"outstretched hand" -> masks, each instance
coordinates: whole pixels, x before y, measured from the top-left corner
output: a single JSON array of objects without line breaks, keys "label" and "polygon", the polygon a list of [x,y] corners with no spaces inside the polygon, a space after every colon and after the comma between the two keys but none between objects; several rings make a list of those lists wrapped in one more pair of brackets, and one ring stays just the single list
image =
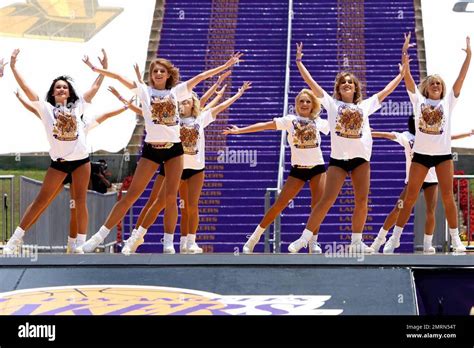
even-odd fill
[{"label": "outstretched hand", "polygon": [[238,93],[243,94],[246,90],[251,89],[252,85],[252,82],[248,81],[245,81],[242,86],[238,89]]},{"label": "outstretched hand", "polygon": [[411,48],[415,46],[417,44],[413,43],[410,44],[411,36],[411,32],[407,33],[409,34],[404,33],[404,38],[405,40],[402,48],[402,52],[405,56],[407,53],[409,48]]},{"label": "outstretched hand", "polygon": [[226,135],[233,134],[239,134],[238,131],[240,130],[237,126],[233,125],[230,127],[229,127],[222,132],[222,134]]},{"label": "outstretched hand", "polygon": [[88,56],[86,55],[85,54],[82,60],[85,64],[93,70],[95,69],[94,65],[91,62]]},{"label": "outstretched hand", "polygon": [[108,91],[112,93],[115,96],[121,101],[125,103],[126,101],[120,94],[113,86],[109,86],[108,89]]},{"label": "outstretched hand", "polygon": [[470,39],[470,38],[468,35],[466,38],[466,48],[461,50],[466,52],[467,55],[471,55]]},{"label": "outstretched hand", "polygon": [[144,83],[143,81],[141,72],[139,67],[137,63],[135,63],[134,66],[134,68],[137,78],[138,81],[143,84]]},{"label": "outstretched hand", "polygon": [[235,52],[225,64],[228,67],[230,67],[240,62],[242,62],[244,61],[240,59],[244,54],[240,52]]},{"label": "outstretched hand", "polygon": [[2,57],[0,60],[0,77],[3,77],[4,72],[4,68],[8,63],[9,62],[4,62],[4,60]]},{"label": "outstretched hand", "polygon": [[296,60],[297,62],[302,61],[302,58],[304,54],[303,53],[303,43],[301,42],[298,44],[297,42],[296,47],[297,47]]},{"label": "outstretched hand", "polygon": [[103,49],[101,49],[102,54],[103,56],[101,59],[100,55],[98,58],[104,70],[108,68],[108,58],[105,50]]},{"label": "outstretched hand", "polygon": [[219,85],[231,74],[231,70],[229,70],[223,73],[223,74],[219,76],[217,83]]},{"label": "outstretched hand", "polygon": [[223,95],[223,94],[225,91],[227,87],[227,84],[225,84],[221,89],[216,91],[216,94],[219,95]]},{"label": "outstretched hand", "polygon": [[409,65],[412,60],[410,58],[409,60],[409,55],[403,55],[402,62],[402,64],[399,63],[399,71],[401,76],[404,77],[407,72],[409,68]]}]

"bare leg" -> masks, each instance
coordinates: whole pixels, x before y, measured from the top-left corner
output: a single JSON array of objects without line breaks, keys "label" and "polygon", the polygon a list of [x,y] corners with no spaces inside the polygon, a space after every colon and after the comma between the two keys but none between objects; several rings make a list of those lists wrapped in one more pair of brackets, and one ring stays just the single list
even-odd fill
[{"label": "bare leg", "polygon": [[183,155],[175,157],[165,162],[165,167],[166,175],[164,185],[166,196],[166,204],[164,218],[164,232],[170,234],[174,234],[178,216],[177,201],[177,195],[183,169]]},{"label": "bare leg", "polygon": [[346,171],[339,167],[334,166],[330,166],[327,171],[326,183],[323,196],[321,200],[312,208],[311,215],[309,216],[306,228],[307,229],[313,232],[313,234],[318,234],[320,226],[325,217],[337,198],[347,175]]},{"label": "bare leg", "polygon": [[311,208],[313,209],[322,199],[324,192],[326,180],[326,173],[322,173],[315,176],[311,179],[309,185],[310,185],[311,193]]},{"label": "bare leg", "polygon": [[406,196],[406,192],[407,190],[406,186],[405,186],[400,195],[396,205],[394,207],[387,217],[386,218],[383,227],[384,230],[389,231],[395,224],[402,206],[403,206],[403,202]]},{"label": "bare leg", "polygon": [[82,165],[72,172],[72,184],[74,195],[74,199],[73,203],[75,207],[77,218],[77,228],[79,234],[87,234],[88,222],[87,197],[87,190],[90,178],[91,166],[90,162]]},{"label": "bare leg", "polygon": [[76,202],[76,199],[74,187],[71,182],[70,187],[70,226],[69,237],[72,238],[77,238],[78,230],[77,210],[75,202]]},{"label": "bare leg", "polygon": [[453,175],[454,169],[452,160],[442,162],[435,167],[442,199],[449,228],[453,229],[458,227],[457,212],[456,204],[455,204],[453,192]]},{"label": "bare leg", "polygon": [[188,195],[188,183],[186,179],[186,181],[182,180],[179,188],[180,202],[181,219],[180,224],[180,232],[182,237],[183,237],[187,236],[190,230],[189,227],[189,223],[188,206],[189,202]]},{"label": "bare leg", "polygon": [[129,189],[124,197],[114,205],[104,225],[109,229],[111,229],[118,224],[118,222],[122,219],[129,209],[139,197],[140,195],[145,189],[148,183],[158,168],[158,164],[145,158],[141,158],[139,161]]},{"label": "bare leg", "polygon": [[199,213],[198,208],[199,200],[201,193],[204,181],[204,170],[188,179],[188,198],[187,203],[188,227],[188,232],[191,234],[196,234],[198,228],[199,222]]},{"label": "bare leg", "polygon": [[[148,200],[146,204],[141,211],[141,212],[136,223],[136,228],[137,228],[142,225],[143,222],[149,210],[153,204],[158,198],[159,193],[161,189],[162,185],[164,181],[164,176],[160,175],[157,175],[151,192]],[[156,221],[156,216],[155,219]]]},{"label": "bare leg", "polygon": [[361,234],[363,231],[365,223],[367,218],[368,208],[368,197],[370,186],[370,162],[365,162],[353,170],[351,174],[351,177],[354,190],[355,206],[352,218],[352,233],[357,233]]},{"label": "bare leg", "polygon": [[426,211],[425,234],[427,235],[433,235],[435,227],[435,211],[437,203],[438,189],[438,185],[432,185],[424,190],[424,195],[426,206]]},{"label": "bare leg", "polygon": [[267,228],[282,211],[286,208],[289,203],[300,191],[303,187],[305,183],[304,181],[291,176],[288,176],[287,180],[284,185],[277,200],[267,212],[264,216],[259,225],[263,228]]}]

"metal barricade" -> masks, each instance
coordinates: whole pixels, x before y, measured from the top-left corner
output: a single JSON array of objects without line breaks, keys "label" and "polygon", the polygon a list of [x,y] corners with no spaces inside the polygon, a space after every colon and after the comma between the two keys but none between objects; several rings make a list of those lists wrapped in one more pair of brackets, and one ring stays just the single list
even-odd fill
[{"label": "metal barricade", "polygon": [[0,175],[0,193],[1,197],[0,222],[0,234],[1,238],[0,243],[1,244],[7,241],[10,236],[12,235],[15,223],[14,218],[15,202],[14,181],[15,175]]},{"label": "metal barricade", "polygon": [[[267,253],[281,253],[281,219],[279,214],[272,224],[271,224],[265,229],[264,236],[264,252]],[[272,193],[274,197],[274,201],[276,201],[281,191],[277,188],[267,188],[265,196],[265,213],[269,210],[271,206]],[[270,227],[273,225],[273,236],[271,237]]]},{"label": "metal barricade", "polygon": [[[474,248],[474,243],[472,243],[471,218],[474,213],[471,209],[471,182],[474,182],[474,175],[454,175],[454,187],[456,188],[456,192],[455,197],[457,205],[458,213],[458,227],[461,234],[465,231],[467,240],[467,248]],[[463,206],[467,211],[467,217],[466,222],[464,219]],[[449,227],[446,222],[446,233],[449,237]],[[467,185],[462,185],[464,179],[467,181]],[[463,202],[464,198],[463,195],[466,195],[465,200],[467,201]]]}]

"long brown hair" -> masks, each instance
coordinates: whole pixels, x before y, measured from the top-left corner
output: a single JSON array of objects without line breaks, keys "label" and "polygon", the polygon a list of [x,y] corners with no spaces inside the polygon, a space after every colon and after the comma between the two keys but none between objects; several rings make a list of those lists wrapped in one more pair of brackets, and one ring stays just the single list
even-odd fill
[{"label": "long brown hair", "polygon": [[334,98],[338,100],[342,101],[342,99],[339,90],[340,85],[344,82],[346,77],[350,77],[353,81],[355,85],[355,90],[353,99],[352,103],[357,104],[361,102],[363,97],[362,95],[361,88],[361,84],[359,80],[354,74],[349,72],[344,71],[339,73],[338,73],[335,79],[333,95]]},{"label": "long brown hair", "polygon": [[149,72],[149,84],[150,86],[154,86],[152,78],[152,73],[156,65],[161,65],[165,67],[170,75],[166,82],[165,88],[170,89],[176,86],[180,80],[180,76],[179,69],[172,64],[169,60],[162,58],[156,58],[150,63]]}]

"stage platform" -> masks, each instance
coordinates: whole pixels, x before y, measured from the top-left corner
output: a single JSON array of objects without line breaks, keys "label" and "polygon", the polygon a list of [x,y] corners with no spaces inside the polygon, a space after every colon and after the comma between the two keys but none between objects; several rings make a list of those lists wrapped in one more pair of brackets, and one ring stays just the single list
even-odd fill
[{"label": "stage platform", "polygon": [[[0,314],[69,314],[74,315],[115,314],[253,314],[392,315],[442,314],[445,309],[457,308],[458,314],[469,314],[466,305],[448,303],[468,295],[464,302],[469,303],[470,290],[453,289],[448,286],[471,286],[474,278],[474,255],[435,254],[358,255],[350,258],[338,255],[280,254],[213,254],[191,255],[136,254],[128,256],[117,254],[97,254],[75,255],[41,253],[28,258],[0,258]],[[113,301],[113,309],[104,310],[102,301]],[[143,304],[143,297],[154,297],[153,301]],[[213,300],[204,306],[202,298]],[[431,294],[433,288],[442,293]],[[137,310],[146,305],[147,311]],[[70,298],[81,302],[72,304]],[[149,295],[158,291],[159,295]]]}]

